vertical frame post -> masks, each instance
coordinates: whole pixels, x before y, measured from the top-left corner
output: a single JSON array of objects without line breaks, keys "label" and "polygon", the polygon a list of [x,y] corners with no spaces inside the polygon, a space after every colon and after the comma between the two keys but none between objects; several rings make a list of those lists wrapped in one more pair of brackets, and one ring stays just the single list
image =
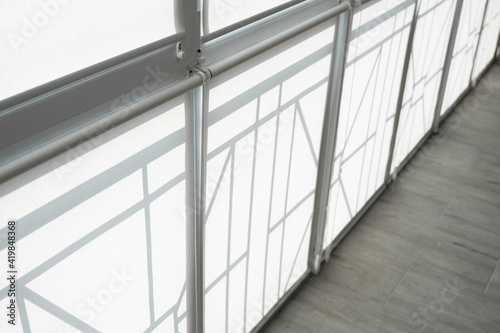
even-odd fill
[{"label": "vertical frame post", "polygon": [[331,61],[324,120],[322,134],[321,145],[318,164],[318,171],[312,223],[308,265],[312,273],[318,274],[320,269],[328,203],[335,151],[338,122],[340,111],[340,103],[342,92],[343,79],[344,75],[350,35],[352,19],[352,8],[338,16],[335,31],[334,44]]},{"label": "vertical frame post", "polygon": [[187,133],[186,144],[186,249],[187,270],[186,281],[187,333],[204,333],[204,274],[205,214],[206,178],[207,122],[208,92],[205,85],[186,94],[186,121],[185,125]]},{"label": "vertical frame post", "polygon": [[486,0],[485,8],[482,21],[477,44],[475,52],[473,59],[472,68],[469,81],[471,86],[474,87],[476,86],[476,83],[474,79],[474,71],[476,67],[476,60],[479,50],[479,48],[484,28],[484,24],[486,19],[487,11],[488,13],[488,8],[490,4],[490,0]]},{"label": "vertical frame post", "polygon": [[407,48],[404,61],[400,89],[396,109],[394,120],[393,129],[393,134],[391,140],[387,164],[386,166],[385,181],[387,183],[389,182],[391,175],[391,169],[395,146],[397,138],[399,123],[405,91],[409,67],[410,62],[413,49],[414,38],[422,0],[415,0],[415,6],[412,24],[411,25],[408,40]]},{"label": "vertical frame post", "polygon": [[[185,95],[185,118],[186,140],[185,170],[186,178],[186,292],[187,333],[204,333],[204,261],[205,225],[204,221],[205,203],[205,195],[206,145],[206,122],[204,122],[204,109],[203,99],[206,90],[204,86],[195,89]],[[197,65],[201,41],[201,21],[198,0],[174,0],[176,31],[185,31],[186,35],[182,49],[189,64]]]},{"label": "vertical frame post", "polygon": [[457,0],[456,8],[454,18],[452,25],[449,43],[445,60],[442,77],[438,94],[437,102],[432,128],[433,132],[437,133],[439,126],[441,112],[443,105],[446,89],[449,74],[458,30],[464,0]]}]

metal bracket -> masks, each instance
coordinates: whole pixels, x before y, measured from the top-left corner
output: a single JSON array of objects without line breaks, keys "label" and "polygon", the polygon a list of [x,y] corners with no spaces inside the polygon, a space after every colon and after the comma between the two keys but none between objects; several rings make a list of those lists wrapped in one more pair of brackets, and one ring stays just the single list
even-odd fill
[{"label": "metal bracket", "polygon": [[188,69],[187,76],[196,75],[200,77],[204,83],[208,82],[212,77],[212,73],[209,69],[199,66],[198,66]]},{"label": "metal bracket", "polygon": [[202,51],[199,48],[197,51],[197,56],[198,64],[200,65],[204,65],[206,61],[206,59],[203,55]]},{"label": "metal bracket", "polygon": [[330,244],[325,250],[324,256],[325,262],[329,262],[334,248],[333,245],[334,244]]},{"label": "metal bracket", "polygon": [[177,59],[182,60],[186,58],[185,52],[183,50],[182,44],[180,41],[176,46],[176,55]]},{"label": "metal bracket", "polygon": [[321,256],[317,255],[315,258],[313,265],[314,272],[318,272],[318,274],[321,268]]},{"label": "metal bracket", "polygon": [[213,76],[213,75],[209,68],[204,67],[200,66],[196,66],[195,69],[204,74],[205,74],[206,78],[207,81],[211,80]]}]

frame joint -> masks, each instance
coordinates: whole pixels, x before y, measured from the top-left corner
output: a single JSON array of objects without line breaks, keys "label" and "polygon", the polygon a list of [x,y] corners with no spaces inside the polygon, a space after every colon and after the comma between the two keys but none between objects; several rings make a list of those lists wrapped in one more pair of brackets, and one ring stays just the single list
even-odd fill
[{"label": "frame joint", "polygon": [[338,0],[338,5],[341,5],[343,3],[348,3],[352,9],[353,8],[360,7],[362,5],[361,0]]},{"label": "frame joint", "polygon": [[212,72],[208,69],[204,67],[200,66],[195,66],[195,67],[188,69],[187,76],[196,75],[200,77],[203,83],[204,84],[211,80],[212,76]]}]

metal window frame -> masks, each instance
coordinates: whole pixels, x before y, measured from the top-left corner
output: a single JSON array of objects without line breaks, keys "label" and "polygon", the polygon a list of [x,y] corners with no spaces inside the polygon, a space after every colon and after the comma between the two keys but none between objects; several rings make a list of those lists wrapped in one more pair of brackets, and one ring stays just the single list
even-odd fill
[{"label": "metal window frame", "polygon": [[[136,91],[141,91],[141,95],[131,101],[140,103],[145,99],[161,91],[186,75],[186,69],[197,65],[200,46],[199,23],[199,12],[197,8],[197,0],[175,0],[176,17],[182,18],[175,23],[179,33],[70,74],[6,99],[0,102],[0,168],[8,168],[7,164],[30,153],[41,149],[61,137],[68,135],[77,129],[130,104],[130,93]],[[177,43],[182,44],[186,55],[184,59],[177,59]]]},{"label": "metal window frame", "polygon": [[204,332],[205,306],[204,296],[205,292],[204,274],[205,218],[206,155],[208,126],[207,128],[208,100],[208,90],[202,73],[204,84],[186,93],[185,97],[186,103],[186,115],[185,120],[187,137],[186,142],[186,205],[187,209],[186,220],[186,298],[187,326],[188,332]]},{"label": "metal window frame", "polygon": [[[351,220],[330,244],[329,244],[318,258],[317,247],[318,238],[311,238],[309,264],[312,273],[319,274],[321,262],[329,260],[331,253],[335,248],[357,223],[377,200],[387,187],[386,181],[382,186],[378,188],[375,192],[363,206],[360,210]],[[420,0],[414,0],[415,7],[409,34],[407,48],[405,55],[405,61],[403,65],[402,76],[406,76],[408,68],[406,62],[411,54],[411,50],[413,43],[414,31],[416,24],[415,18],[418,18],[417,14],[417,10],[420,6]],[[328,207],[323,205],[318,204],[314,212],[315,216],[318,215],[318,223],[317,221],[318,235],[315,237],[321,237],[321,241],[323,241],[326,223],[326,211]],[[352,16],[382,0],[343,0],[350,2],[352,10],[350,26],[352,24]],[[396,131],[393,131],[391,142],[396,139]],[[400,86],[399,94],[404,94],[404,86]],[[321,198],[327,205],[330,198]],[[327,183],[330,185],[331,175]],[[348,43],[343,47],[348,49]],[[329,191],[327,191],[325,196],[329,196]],[[349,35],[347,42],[350,38],[350,30]],[[333,163],[330,169],[333,170]],[[324,187],[323,183],[320,187]],[[398,113],[398,108],[395,112]],[[344,68],[345,71],[345,63]]]},{"label": "metal window frame", "polygon": [[492,3],[490,0],[486,0],[485,8],[482,21],[477,44],[473,60],[471,72],[469,81],[471,86],[474,88],[475,87],[477,82],[474,78],[474,73],[476,66],[476,62],[479,51],[479,48],[481,44],[481,40],[483,36],[483,32],[486,19],[489,7]]},{"label": "metal window frame", "polygon": [[[117,125],[142,113],[155,106],[195,88],[203,83],[199,76],[185,78],[190,69],[203,64],[207,58],[212,61],[212,65],[205,67],[213,73],[225,66],[224,72],[238,62],[251,58],[276,43],[281,43],[301,31],[316,25],[342,11],[342,6],[331,7],[334,0],[324,0],[302,3],[284,12],[280,16],[261,26],[243,29],[235,36],[230,34],[220,39],[216,45],[201,45],[201,20],[197,0],[176,0],[176,10],[183,19],[176,23],[180,29],[185,25],[185,32],[174,39],[168,45],[105,69],[106,63],[100,64],[47,84],[5,102],[8,107],[0,112],[0,183],[82,142],[103,131],[103,122],[108,130],[110,124]],[[176,59],[177,45],[180,36],[188,57],[184,60]],[[130,94],[135,89],[143,89],[147,94],[131,101],[122,97]],[[154,75],[152,71],[164,74],[159,80],[159,84],[152,90],[147,88]],[[263,47],[261,42],[252,43],[248,48],[248,42],[259,40],[268,43]],[[145,50],[133,50],[133,56]],[[67,81],[76,78],[80,78],[72,83]],[[23,130],[19,131],[19,124],[23,125]],[[129,107],[133,101],[134,108]]]},{"label": "metal window frame", "polygon": [[317,16],[327,11],[334,9],[338,0],[318,0],[314,1],[303,1],[280,12],[267,17],[259,21],[247,25],[237,30],[229,32],[223,36],[209,41],[202,42],[202,49],[203,57],[205,62],[203,66],[208,67],[229,57],[237,53],[244,52],[250,46],[257,44],[274,36],[293,28],[297,25],[307,21],[312,20]]},{"label": "metal window frame", "polygon": [[[413,49],[414,38],[419,16],[422,0],[417,0],[415,6],[415,10],[412,23],[410,28],[408,44],[406,52],[405,57],[403,68],[403,74],[401,80],[401,84],[396,107],[396,111],[394,119],[393,130],[393,134],[391,139],[388,157],[386,166],[385,179],[386,184],[390,183],[391,179],[391,169],[393,162],[394,153],[397,137],[404,96],[405,95],[406,85],[411,57]],[[398,174],[394,173],[394,177]]]},{"label": "metal window frame", "polygon": [[[407,155],[401,163],[395,169],[392,176],[393,181],[399,172],[405,168],[405,167],[412,159],[418,152],[420,149],[432,135],[436,133],[433,126],[420,140],[416,146]],[[443,115],[439,115],[438,126],[452,113],[455,108],[470,92],[474,85],[472,81],[471,81],[468,88],[462,93]],[[477,77],[476,81],[480,80],[497,60],[500,54],[494,56],[481,73]],[[500,47],[500,35],[499,33],[497,44],[497,48]],[[480,40],[482,31],[481,32],[478,41],[478,46]],[[390,178],[387,183],[391,183],[391,179]],[[449,47],[447,51],[449,51]]]},{"label": "metal window frame", "polygon": [[[187,133],[186,146],[186,203],[188,208],[186,225],[187,249],[187,273],[186,296],[188,332],[204,332],[204,224],[206,169],[206,147],[208,100],[206,85],[207,81],[264,52],[350,9],[348,2],[324,11],[319,7],[315,7],[317,14],[293,26],[255,44],[239,52],[227,56],[208,67],[195,69],[191,69],[183,63],[180,67],[186,66],[189,76],[185,79],[161,89],[157,89],[146,97],[134,102],[133,108],[123,105],[88,122],[83,122],[77,127],[73,126],[71,132],[60,134],[48,141],[4,163],[0,169],[0,182],[5,181],[65,151],[70,147],[90,139],[111,128],[127,121],[167,101],[184,94],[186,98],[186,129]],[[193,13],[194,1],[186,1],[182,8],[183,14]],[[286,300],[301,283],[296,283],[280,301],[280,304]],[[275,306],[258,325],[263,325],[279,308]],[[26,103],[33,108],[36,102],[47,103],[46,96],[42,96],[38,99]],[[186,35],[185,44],[198,47],[196,39],[191,36],[191,41]],[[200,19],[199,11],[195,19],[192,14],[190,20]],[[11,109],[5,114],[16,114],[15,110]],[[117,78],[124,73],[116,72]],[[322,5],[327,5],[329,1],[323,1]],[[306,273],[300,280],[301,282],[306,278]],[[281,19],[281,27],[285,19]],[[171,52],[177,51],[171,48]]]},{"label": "metal window frame", "polygon": [[[436,108],[431,128],[420,140],[417,144],[407,155],[400,164],[396,166],[392,174],[390,172],[390,166],[388,166],[388,171],[386,174],[386,182],[389,184],[394,181],[399,173],[409,162],[416,154],[419,150],[430,137],[438,132],[439,126],[455,108],[468,94],[475,85],[475,81],[479,81],[491,67],[496,60],[496,54],[474,81],[473,74],[475,61],[477,56],[477,51],[481,39],[486,15],[490,1],[486,0],[485,10],[474,57],[471,78],[468,86],[465,90],[451,105],[445,113],[441,116],[441,111],[446,91],[446,82],[442,82],[444,78],[448,79],[449,71],[453,55],[455,42],[463,6],[463,0],[457,0],[452,26],[450,33],[450,37],[446,52],[445,61],[443,68],[442,78],[438,92]],[[497,44],[500,45],[500,35],[499,35]],[[393,155],[388,163],[392,163]],[[458,8],[459,4],[462,8]],[[448,70],[445,72],[445,67]]]},{"label": "metal window frame", "polygon": [[328,85],[327,89],[328,93],[326,103],[318,165],[318,170],[316,186],[316,191],[311,229],[311,238],[309,248],[309,257],[308,264],[309,268],[313,274],[319,274],[323,255],[323,247],[324,237],[327,215],[330,186],[333,168],[337,135],[338,122],[339,118],[344,75],[348,49],[350,33],[352,29],[352,8],[339,16],[336,27],[334,41],[334,49],[332,55]]},{"label": "metal window frame", "polygon": [[[482,36],[484,24],[485,19],[489,4],[489,0],[486,0],[483,16],[483,18],[478,36],[476,47],[472,63],[471,74],[468,85],[465,89],[455,100],[441,116],[441,108],[435,115],[433,126],[433,132],[438,133],[440,125],[454,110],[465,98],[492,65],[494,61],[494,58],[477,77],[475,80],[473,77],[474,69],[478,50]],[[443,102],[445,95],[446,91],[446,87],[444,87],[443,94]],[[451,65],[452,58],[450,61],[450,67]]]},{"label": "metal window frame", "polygon": [[[210,40],[202,44],[200,6],[199,0],[176,0],[176,9],[182,19],[176,25],[187,28],[183,32],[59,79],[0,102],[0,133],[7,135],[0,145],[0,184],[86,140],[139,115],[178,96],[185,95],[186,105],[186,203],[191,214],[187,214],[186,229],[187,245],[187,319],[189,332],[204,333],[204,278],[205,210],[207,149],[208,81],[260,54],[332,18],[337,20],[328,87],[328,94],[324,119],[314,203],[314,214],[309,251],[308,269],[251,332],[260,331],[308,277],[310,273],[318,274],[322,260],[328,260],[331,251],[366,212],[387,187],[408,71],[409,63],[421,0],[415,0],[415,11],[409,34],[386,173],[386,183],[380,187],[325,251],[322,250],[333,166],[342,89],[353,14],[382,0],[359,0],[341,1],[332,8],[333,0],[297,1],[278,13],[266,12],[251,20],[266,17],[255,25],[243,20],[240,26],[223,31],[224,36],[204,36]],[[458,0],[449,41],[433,126],[434,132],[443,118],[440,114],[464,0]],[[149,65],[171,75],[146,95],[134,101],[132,109],[127,103],[117,102],[116,98],[138,87],[145,87],[144,74]],[[46,122],[27,129],[21,137],[12,132],[27,116],[34,119],[53,118],[51,122]],[[64,115],[43,110],[60,110],[64,103],[92,99],[90,104],[77,105],[70,113]],[[188,56],[177,61],[177,42],[182,42]],[[397,170],[403,167],[430,135],[430,130]],[[208,58],[210,65],[201,66]],[[123,80],[123,85],[110,85]],[[477,48],[483,31],[482,25]],[[487,0],[484,16],[488,7]]]},{"label": "metal window frame", "polygon": [[208,18],[210,7],[210,0],[203,0],[203,34],[202,41],[207,42],[216,39],[229,33],[261,20],[274,14],[281,12],[286,9],[296,5],[307,0],[289,0],[285,3],[269,9],[257,14],[212,32],[209,28],[208,24],[209,18]]}]

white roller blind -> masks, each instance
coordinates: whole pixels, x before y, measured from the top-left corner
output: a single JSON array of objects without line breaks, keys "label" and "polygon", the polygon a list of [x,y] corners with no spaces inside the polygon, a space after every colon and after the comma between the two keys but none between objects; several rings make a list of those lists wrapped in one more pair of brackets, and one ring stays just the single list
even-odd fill
[{"label": "white roller blind", "polygon": [[213,32],[258,14],[288,2],[291,0],[270,0],[266,1],[258,0],[204,0],[208,2],[208,22],[209,32]]},{"label": "white roller blind", "polygon": [[360,210],[383,183],[391,138],[393,131],[393,125],[410,27],[414,12],[414,0],[400,0],[398,1],[380,1],[354,14],[348,57],[346,65],[338,127],[335,160],[331,186],[327,221],[323,247],[327,247]]},{"label": "white roller blind", "polygon": [[[100,135],[70,150],[3,184],[0,188],[0,235],[5,235],[7,221],[14,218],[17,224],[16,261],[17,276],[18,328],[29,325],[33,332],[76,332],[75,327],[88,333],[89,327],[101,332],[142,332],[162,327],[162,332],[185,332],[185,292],[186,256],[185,230],[184,105],[180,99],[156,108],[144,115],[108,131],[105,124]],[[7,280],[3,278],[0,282],[0,305],[5,309],[7,305]],[[16,332],[6,321],[2,319],[0,327],[1,332]],[[0,254],[1,258],[7,258],[6,242],[2,240]]]},{"label": "white roller blind", "polygon": [[486,2],[486,0],[464,0],[463,6],[454,49],[443,105],[441,111],[442,116],[469,86],[475,53],[478,43]]},{"label": "white roller blind", "polygon": [[488,4],[487,11],[480,40],[474,67],[473,79],[476,79],[486,67],[494,58],[497,47],[497,43],[500,32],[500,1],[489,0]]},{"label": "white roller blind", "polygon": [[0,13],[0,57],[0,100],[4,99],[92,65],[166,37],[175,33],[174,23],[173,0],[108,0],[104,1],[92,0],[80,1],[58,0],[30,0],[26,1],[2,1]]},{"label": "white roller blind", "polygon": [[305,36],[298,37],[211,81],[208,144],[205,280],[206,286],[206,331],[212,333],[249,332],[306,271],[318,160],[334,31],[332,27],[323,30],[316,29]]},{"label": "white roller blind", "polygon": [[392,162],[391,173],[403,161],[431,128],[433,122],[436,106],[438,93],[442,77],[446,53],[456,6],[456,0],[423,0],[421,4],[410,61],[403,102],[398,127],[396,143]]}]

